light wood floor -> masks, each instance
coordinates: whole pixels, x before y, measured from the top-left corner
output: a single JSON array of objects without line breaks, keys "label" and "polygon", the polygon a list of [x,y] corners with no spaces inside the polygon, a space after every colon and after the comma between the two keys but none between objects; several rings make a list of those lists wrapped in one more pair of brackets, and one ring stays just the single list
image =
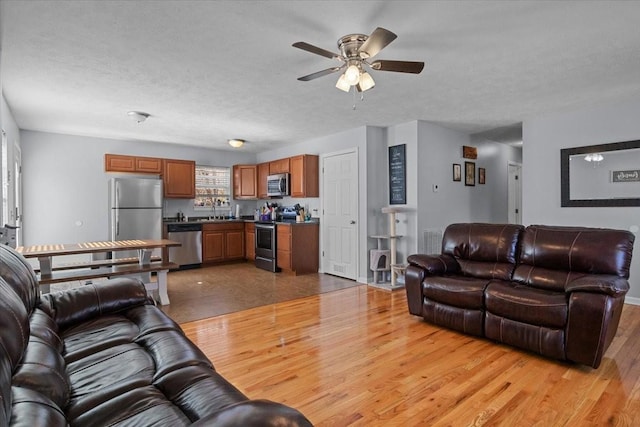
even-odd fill
[{"label": "light wood floor", "polygon": [[299,409],[317,426],[423,426],[440,425],[463,426],[497,425],[512,426],[565,426],[640,425],[640,307],[626,305],[623,311],[620,329],[598,370],[546,359],[485,340],[466,336],[431,325],[408,313],[404,291],[389,292],[358,286],[346,289],[183,324],[184,331],[210,358],[220,373],[251,398],[264,398],[285,403]]}]

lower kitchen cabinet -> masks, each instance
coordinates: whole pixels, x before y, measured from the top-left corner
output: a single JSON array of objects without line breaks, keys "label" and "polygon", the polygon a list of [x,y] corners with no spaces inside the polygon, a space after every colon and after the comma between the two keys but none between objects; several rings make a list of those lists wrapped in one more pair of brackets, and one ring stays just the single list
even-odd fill
[{"label": "lower kitchen cabinet", "polygon": [[203,231],[202,238],[203,262],[219,262],[225,260],[225,251],[224,247],[225,239],[225,233],[221,231]]},{"label": "lower kitchen cabinet", "polygon": [[245,237],[245,250],[246,256],[244,257],[248,260],[255,260],[255,223],[245,223],[245,231],[244,229]]},{"label": "lower kitchen cabinet", "polygon": [[297,275],[302,274],[317,273],[319,266],[319,227],[317,223],[304,223],[302,224],[277,224],[276,231],[277,238],[276,242],[277,252],[277,265],[282,271],[291,272]]},{"label": "lower kitchen cabinet", "polygon": [[245,253],[244,229],[245,225],[243,222],[232,222],[228,223],[209,223],[203,224],[202,242],[203,258],[203,263],[212,263],[244,259]]}]

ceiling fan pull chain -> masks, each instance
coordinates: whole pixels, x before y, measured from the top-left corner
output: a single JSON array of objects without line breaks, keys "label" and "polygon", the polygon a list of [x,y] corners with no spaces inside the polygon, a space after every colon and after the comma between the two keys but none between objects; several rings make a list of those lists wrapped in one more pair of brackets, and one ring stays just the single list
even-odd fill
[{"label": "ceiling fan pull chain", "polygon": [[356,87],[354,86],[352,86],[353,98],[353,104],[352,109],[355,110],[356,110]]}]

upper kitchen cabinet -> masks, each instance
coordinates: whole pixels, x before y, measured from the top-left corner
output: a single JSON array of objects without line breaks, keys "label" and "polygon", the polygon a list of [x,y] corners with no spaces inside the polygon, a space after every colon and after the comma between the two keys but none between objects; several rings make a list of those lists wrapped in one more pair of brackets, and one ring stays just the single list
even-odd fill
[{"label": "upper kitchen cabinet", "polygon": [[301,155],[289,158],[290,175],[291,197],[319,197],[319,156],[315,155]]},{"label": "upper kitchen cabinet", "polygon": [[233,165],[233,199],[258,199],[257,178],[257,165]]},{"label": "upper kitchen cabinet", "polygon": [[258,198],[260,199],[264,199],[268,198],[268,194],[267,179],[270,172],[270,163],[262,163],[257,165],[257,170],[258,182],[257,180]]},{"label": "upper kitchen cabinet", "polygon": [[105,171],[110,172],[143,173],[162,174],[162,159],[158,158],[135,156],[112,154],[105,154]]},{"label": "upper kitchen cabinet", "polygon": [[269,162],[269,174],[271,175],[275,174],[288,173],[290,172],[290,159],[288,158],[280,159]]},{"label": "upper kitchen cabinet", "polygon": [[168,159],[163,159],[162,165],[163,165],[162,175],[164,187],[164,196],[167,198],[176,198],[195,199],[195,161]]}]

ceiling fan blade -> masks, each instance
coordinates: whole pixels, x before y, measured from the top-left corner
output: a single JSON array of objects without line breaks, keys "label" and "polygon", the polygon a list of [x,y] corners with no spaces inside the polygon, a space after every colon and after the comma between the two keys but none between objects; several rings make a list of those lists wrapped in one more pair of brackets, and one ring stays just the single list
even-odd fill
[{"label": "ceiling fan blade", "polygon": [[385,47],[398,37],[392,32],[381,27],[377,27],[371,34],[358,50],[360,57],[364,59],[373,57],[381,51]]},{"label": "ceiling fan blade", "polygon": [[370,64],[371,68],[375,70],[386,71],[399,72],[419,74],[423,70],[424,66],[424,62],[406,61],[384,60],[376,60]]},{"label": "ceiling fan blade", "polygon": [[303,81],[307,81],[315,79],[338,71],[344,67],[332,67],[327,69],[320,71],[304,76],[298,78],[297,80]]},{"label": "ceiling fan blade", "polygon": [[332,59],[336,58],[340,58],[340,55],[321,48],[315,46],[305,42],[295,42],[292,46],[312,53]]}]

